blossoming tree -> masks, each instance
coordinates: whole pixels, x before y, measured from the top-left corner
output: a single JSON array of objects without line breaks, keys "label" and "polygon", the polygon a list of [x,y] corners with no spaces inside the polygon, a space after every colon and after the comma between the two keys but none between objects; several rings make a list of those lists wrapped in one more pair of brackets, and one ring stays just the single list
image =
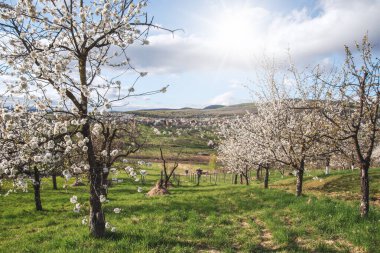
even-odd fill
[{"label": "blossoming tree", "polygon": [[106,195],[106,189],[110,184],[108,178],[111,168],[117,161],[121,161],[128,157],[131,154],[139,150],[143,145],[145,141],[139,128],[138,124],[133,117],[126,118],[119,115],[113,115],[113,113],[106,113],[108,114],[99,115],[94,119],[95,123],[92,129],[92,134],[94,142],[97,145],[94,146],[95,154],[99,163],[103,164],[102,177],[102,184],[105,189],[103,194]]},{"label": "blossoming tree", "polygon": [[[318,102],[323,86],[318,78],[314,78],[314,73],[322,71],[318,68],[311,71],[299,72],[292,63],[285,68],[281,68],[275,63],[266,63],[264,70],[259,76],[258,81],[262,88],[262,92],[257,94],[258,98],[258,114],[248,114],[238,124],[231,127],[231,131],[227,134],[228,138],[221,147],[222,160],[234,160],[232,164],[238,165],[238,161],[250,164],[262,164],[268,173],[270,163],[280,163],[287,166],[291,166],[296,172],[297,179],[296,190],[296,195],[300,196],[302,192],[303,178],[306,161],[330,152],[330,146],[325,144],[324,121],[318,110]],[[266,175],[265,183],[269,179]],[[234,154],[228,157],[229,153]]]},{"label": "blossoming tree", "polygon": [[[260,163],[260,152],[255,142],[257,136],[251,131],[253,127],[257,127],[251,120],[250,113],[242,117],[238,117],[220,124],[220,129],[219,133],[221,140],[218,146],[219,161],[221,161],[227,169],[230,172],[235,174],[235,181],[237,181],[237,175],[241,175],[245,179],[245,183],[249,186],[249,172],[253,167],[256,164]],[[253,123],[253,125],[249,124]]]},{"label": "blossoming tree", "polygon": [[[0,138],[1,156],[1,167],[6,169],[8,176],[20,182],[26,179],[25,177],[29,177],[33,176],[33,185],[35,202],[37,210],[42,210],[42,205],[40,196],[41,174],[50,174],[54,164],[63,160],[65,149],[76,147],[75,143],[68,145],[67,141],[71,138],[68,129],[68,123],[58,115],[50,115],[47,118],[44,112],[28,112],[27,108],[18,104],[14,110],[9,112],[3,111],[0,117],[1,126],[0,130],[2,134]],[[71,126],[73,131],[78,130],[78,126]]]},{"label": "blossoming tree", "polygon": [[[77,120],[82,123],[80,127],[81,138],[86,140],[82,148],[86,155],[86,162],[89,167],[90,189],[90,211],[89,224],[91,234],[96,237],[103,237],[105,233],[105,219],[100,198],[102,187],[101,179],[103,166],[96,158],[91,132],[93,117],[96,113],[112,108],[114,104],[136,94],[135,82],[148,73],[138,72],[130,63],[127,53],[129,46],[133,44],[147,45],[146,35],[150,28],[154,26],[143,11],[146,1],[121,0],[99,1],[94,0],[84,1],[24,0],[12,5],[2,4],[0,10],[0,31],[3,36],[0,42],[1,75],[12,77],[6,83],[8,94],[23,94],[25,99],[33,100],[36,107],[49,113],[64,113],[73,120]],[[115,68],[122,73],[128,70],[136,72],[136,79],[128,84],[118,75],[114,77],[104,69]],[[161,91],[143,92],[138,94],[153,94]]]},{"label": "blossoming tree", "polygon": [[357,52],[352,52],[346,45],[346,59],[342,70],[336,78],[330,81],[322,79],[328,84],[329,89],[326,93],[326,102],[321,105],[322,112],[328,123],[334,138],[343,143],[349,143],[345,146],[353,147],[350,152],[344,152],[350,155],[354,152],[356,163],[360,166],[361,196],[360,212],[362,216],[367,216],[369,209],[369,181],[368,172],[372,161],[374,149],[379,140],[380,78],[380,59],[372,55],[373,48],[368,39],[368,35],[364,37],[361,45],[356,45]]}]

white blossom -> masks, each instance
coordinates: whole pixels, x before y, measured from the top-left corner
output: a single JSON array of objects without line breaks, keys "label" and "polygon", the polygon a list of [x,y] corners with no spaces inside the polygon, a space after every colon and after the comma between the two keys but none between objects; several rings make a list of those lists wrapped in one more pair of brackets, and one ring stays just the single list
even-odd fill
[{"label": "white blossom", "polygon": [[76,204],[77,202],[77,196],[73,195],[70,199],[70,201],[72,204]]},{"label": "white blossom", "polygon": [[104,195],[100,195],[99,198],[101,203],[103,203],[107,201],[106,197]]}]

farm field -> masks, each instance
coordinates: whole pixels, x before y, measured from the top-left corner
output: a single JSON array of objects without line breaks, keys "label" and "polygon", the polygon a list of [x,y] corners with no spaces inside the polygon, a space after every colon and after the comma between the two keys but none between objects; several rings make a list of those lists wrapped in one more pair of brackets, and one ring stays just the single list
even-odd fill
[{"label": "farm field", "polygon": [[[0,252],[377,252],[380,245],[380,209],[378,205],[373,206],[369,216],[365,219],[361,219],[358,213],[357,188],[347,182],[357,178],[357,171],[338,171],[326,177],[319,171],[312,171],[305,178],[305,195],[297,199],[294,195],[294,186],[289,186],[294,177],[281,178],[279,174],[272,172],[269,189],[263,189],[262,182],[252,181],[252,186],[232,185],[228,176],[225,183],[220,176],[216,186],[205,176],[199,187],[182,175],[180,185],[170,188],[171,195],[156,197],[146,197],[145,193],[151,188],[159,177],[159,167],[155,163],[148,171],[147,184],[136,183],[122,172],[117,176],[124,179],[123,183],[115,184],[109,191],[109,202],[104,205],[107,221],[117,228],[115,233],[107,232],[106,238],[100,240],[92,238],[88,235],[88,228],[80,222],[86,214],[86,203],[80,214],[72,212],[73,205],[69,201],[73,195],[78,196],[78,201],[87,203],[88,195],[87,186],[71,187],[67,190],[62,189],[62,178],[58,182],[58,190],[52,190],[50,179],[44,179],[42,186],[42,203],[45,211],[38,212],[34,211],[33,193],[30,188],[28,193],[16,192],[2,198],[0,209]],[[371,173],[372,199],[380,199],[378,195],[380,170],[375,168]],[[114,207],[122,209],[119,215],[113,212]],[[143,193],[136,192],[137,186],[142,186]],[[2,195],[7,191],[6,183],[1,190]],[[323,181],[311,179],[318,175]]]},{"label": "farm field", "polygon": [[[141,126],[143,134],[144,146],[135,153],[131,154],[129,157],[133,159],[142,159],[147,161],[158,162],[160,161],[160,148],[162,148],[166,157],[172,160],[178,159],[183,163],[185,162],[189,164],[195,163],[202,164],[208,164],[211,155],[215,155],[216,151],[213,146],[208,146],[208,141],[217,139],[217,134],[214,132],[213,125],[196,129],[189,124],[181,126],[176,125],[168,126],[159,125],[154,127],[145,125]],[[158,118],[163,119],[159,117],[162,111],[154,111],[154,115],[152,111],[150,117],[141,117],[138,119],[148,119],[153,120]],[[198,114],[194,114],[194,118],[189,118],[188,121],[198,121],[198,116],[202,112],[198,111]],[[154,134],[153,127],[161,133],[159,134]],[[140,111],[136,112],[129,112],[139,116]]]}]

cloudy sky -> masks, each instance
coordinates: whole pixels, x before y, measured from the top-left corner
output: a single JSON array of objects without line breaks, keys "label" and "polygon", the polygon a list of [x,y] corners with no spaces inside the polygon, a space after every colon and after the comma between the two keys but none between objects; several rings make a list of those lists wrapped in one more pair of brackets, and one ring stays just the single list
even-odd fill
[{"label": "cloudy sky", "polygon": [[183,29],[173,34],[162,31],[151,31],[149,39],[151,44],[147,47],[133,46],[130,50],[130,56],[133,64],[140,70],[149,71],[148,75],[139,81],[137,89],[146,90],[158,88],[168,84],[170,85],[167,93],[148,97],[141,97],[130,101],[128,108],[161,108],[202,107],[212,104],[233,104],[252,101],[248,90],[242,86],[247,85],[254,89],[255,70],[263,56],[274,57],[280,59],[290,52],[295,62],[300,65],[313,65],[317,63],[332,64],[341,64],[345,45],[353,45],[355,41],[360,41],[364,34],[368,32],[371,42],[375,45],[380,45],[380,0],[227,0],[152,0],[147,10],[157,24],[170,29]]}]

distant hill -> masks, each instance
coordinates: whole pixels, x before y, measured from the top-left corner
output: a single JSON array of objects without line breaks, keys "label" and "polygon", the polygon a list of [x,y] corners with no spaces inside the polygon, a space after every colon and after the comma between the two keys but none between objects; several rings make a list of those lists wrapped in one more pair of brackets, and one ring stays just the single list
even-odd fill
[{"label": "distant hill", "polygon": [[240,104],[228,106],[218,105],[211,105],[206,107],[202,109],[186,108],[178,109],[165,109],[143,110],[133,111],[132,113],[138,116],[146,117],[159,118],[194,118],[217,117],[231,117],[244,114],[248,111],[251,112],[256,112],[258,107],[253,103],[243,103],[245,104]]},{"label": "distant hill", "polygon": [[208,109],[216,109],[226,107],[223,105],[211,105],[204,108],[205,109],[207,110]]},{"label": "distant hill", "polygon": [[[178,109],[164,108],[154,108],[152,109],[145,109],[142,111],[167,111],[176,110]],[[142,110],[137,110],[140,111]]]}]

